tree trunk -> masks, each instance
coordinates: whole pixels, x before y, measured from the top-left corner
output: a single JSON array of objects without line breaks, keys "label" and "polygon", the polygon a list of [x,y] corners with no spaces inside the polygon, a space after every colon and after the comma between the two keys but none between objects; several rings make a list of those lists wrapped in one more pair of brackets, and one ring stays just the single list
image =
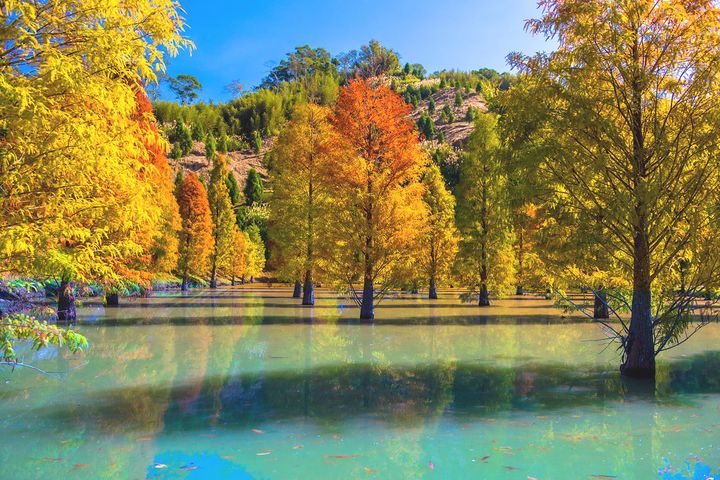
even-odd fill
[{"label": "tree trunk", "polygon": [[76,307],[76,303],[73,290],[73,285],[66,280],[62,280],[59,286],[57,311],[58,323],[65,324],[75,324],[77,319]]},{"label": "tree trunk", "polygon": [[211,272],[211,276],[210,280],[209,285],[211,289],[216,289],[217,287],[217,269],[216,262],[213,260]]},{"label": "tree trunk", "polygon": [[437,288],[435,276],[431,276],[429,284],[429,294],[428,298],[432,300],[434,300],[438,299]]},{"label": "tree trunk", "polygon": [[[633,293],[629,331],[624,344],[624,361],[620,369],[622,375],[638,378],[655,379],[655,350],[653,334],[653,323],[651,296],[651,268],[648,211],[644,194],[645,185],[648,174],[648,159],[644,145],[643,104],[642,99],[644,80],[636,72],[631,80],[630,111],[630,127],[633,137],[633,148],[631,160],[635,199],[634,207],[636,219],[633,235]],[[633,71],[641,72],[640,33],[636,28],[635,44],[631,48],[633,59]]]},{"label": "tree trunk", "polygon": [[236,282],[235,276],[233,275],[232,274],[231,281],[231,286],[235,286]]},{"label": "tree trunk", "polygon": [[653,320],[652,312],[649,244],[645,228],[646,219],[642,216],[639,223],[640,227],[635,235],[634,242],[633,296],[632,301],[629,333],[624,346],[624,362],[621,366],[621,373],[626,376],[640,378],[653,379],[655,375],[655,358],[653,332],[652,324]]},{"label": "tree trunk", "polygon": [[521,296],[525,295],[524,294],[524,288],[522,285],[518,285],[516,288],[516,295]]},{"label": "tree trunk", "polygon": [[314,299],[315,301],[314,292],[314,285],[312,279],[312,272],[309,270],[307,270],[303,287],[303,296],[302,305],[306,305],[310,306],[314,305]]},{"label": "tree trunk", "polygon": [[609,311],[607,303],[607,296],[604,287],[600,287],[594,294],[594,319],[609,319]]},{"label": "tree trunk", "polygon": [[479,295],[479,301],[478,305],[481,307],[490,306],[489,294],[486,283],[483,282],[481,285]]},{"label": "tree trunk", "polygon": [[367,321],[371,323],[374,322],[374,287],[372,279],[369,275],[366,274],[364,279],[363,292],[360,313],[360,320]]},{"label": "tree trunk", "polygon": [[184,275],[182,281],[181,287],[181,291],[186,292],[189,290],[188,280],[187,275]]},{"label": "tree trunk", "polygon": [[415,294],[413,295],[419,294],[419,286],[416,284],[418,283],[414,283],[411,289],[411,294]]},{"label": "tree trunk", "polygon": [[117,293],[110,293],[106,294],[106,306],[111,307],[115,307],[119,306],[119,294]]},{"label": "tree trunk", "polygon": [[294,284],[294,288],[292,298],[301,298],[302,294],[301,289],[302,291],[302,285],[300,281],[296,280]]}]

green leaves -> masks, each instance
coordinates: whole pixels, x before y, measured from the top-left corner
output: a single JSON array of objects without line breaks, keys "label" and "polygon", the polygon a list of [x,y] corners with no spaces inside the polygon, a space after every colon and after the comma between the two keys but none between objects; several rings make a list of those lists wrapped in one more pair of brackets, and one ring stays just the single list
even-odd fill
[{"label": "green leaves", "polygon": [[23,340],[30,341],[34,350],[39,350],[44,347],[50,346],[65,347],[72,353],[88,349],[88,343],[85,337],[71,329],[63,329],[38,320],[33,316],[18,313],[5,316],[0,319],[0,353],[4,362],[17,362],[17,355],[13,346],[14,342]]}]

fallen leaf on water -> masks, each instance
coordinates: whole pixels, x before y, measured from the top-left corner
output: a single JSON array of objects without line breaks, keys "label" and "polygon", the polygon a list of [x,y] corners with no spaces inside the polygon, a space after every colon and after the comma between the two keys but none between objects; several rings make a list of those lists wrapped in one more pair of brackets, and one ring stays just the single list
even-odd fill
[{"label": "fallen leaf on water", "polygon": [[79,463],[73,465],[73,469],[83,469],[89,467],[89,464]]},{"label": "fallen leaf on water", "polygon": [[593,474],[590,477],[604,480],[618,478],[615,476],[611,475]]},{"label": "fallen leaf on water", "polygon": [[355,454],[351,455],[326,455],[325,458],[345,459],[347,459],[359,457],[359,455]]},{"label": "fallen leaf on water", "polygon": [[537,478],[529,475],[527,477],[528,480],[538,480]]},{"label": "fallen leaf on water", "polygon": [[62,462],[64,458],[60,457],[44,457],[39,459],[39,460],[45,462]]},{"label": "fallen leaf on water", "polygon": [[264,450],[255,454],[258,456],[263,456],[268,455],[272,453],[272,450]]},{"label": "fallen leaf on water", "polygon": [[305,447],[302,445],[296,445],[291,448],[295,449],[302,449]]},{"label": "fallen leaf on water", "polygon": [[266,433],[262,430],[258,429],[253,429],[251,431],[254,433],[259,434],[263,434]]},{"label": "fallen leaf on water", "polygon": [[364,471],[367,473],[375,473],[379,472],[378,470],[367,467],[364,467]]},{"label": "fallen leaf on water", "polygon": [[692,456],[694,457],[688,457],[687,459],[688,461],[701,462],[702,460],[702,458],[697,456]]},{"label": "fallen leaf on water", "polygon": [[520,468],[519,467],[509,466],[504,466],[505,469],[509,471],[520,470]]},{"label": "fallen leaf on water", "polygon": [[180,469],[184,471],[190,471],[198,469],[199,467],[195,465],[188,465],[184,466],[181,466]]},{"label": "fallen leaf on water", "polygon": [[155,465],[154,463],[154,468],[159,469],[164,469],[169,467],[165,464],[160,463],[156,463]]},{"label": "fallen leaf on water", "polygon": [[480,461],[486,461],[490,458],[492,457],[489,455],[487,455],[482,457],[481,456]]},{"label": "fallen leaf on water", "polygon": [[428,467],[432,470],[434,470],[435,466],[433,462],[431,460],[428,464]]}]

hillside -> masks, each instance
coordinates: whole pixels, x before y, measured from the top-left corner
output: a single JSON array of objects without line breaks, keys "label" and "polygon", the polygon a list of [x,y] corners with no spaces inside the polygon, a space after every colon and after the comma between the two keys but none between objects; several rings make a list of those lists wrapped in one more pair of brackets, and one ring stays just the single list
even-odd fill
[{"label": "hillside", "polygon": [[[472,122],[465,120],[469,108],[482,112],[487,112],[487,106],[483,96],[472,90],[468,92],[464,89],[457,90],[453,87],[442,89],[434,93],[427,98],[419,101],[417,107],[413,108],[411,116],[416,123],[425,112],[432,118],[438,135],[442,132],[445,142],[455,147],[460,147],[470,134],[473,128]],[[248,171],[252,168],[258,171],[263,179],[267,179],[267,170],[263,161],[264,154],[272,147],[273,138],[264,140],[262,149],[259,154],[251,150],[235,151],[228,152],[227,157],[229,167],[234,172],[239,184],[244,185]],[[174,171],[181,168],[185,171],[191,171],[201,176],[207,176],[211,167],[205,155],[205,147],[203,142],[194,142],[191,153],[183,157],[178,161],[170,158],[169,162]],[[447,105],[451,109],[454,118],[452,122],[442,122],[442,109]],[[460,91],[463,101],[461,106],[455,106],[456,91]],[[431,97],[435,104],[435,112],[431,114],[429,108]],[[418,84],[428,85],[435,84],[438,80],[426,80]]]}]

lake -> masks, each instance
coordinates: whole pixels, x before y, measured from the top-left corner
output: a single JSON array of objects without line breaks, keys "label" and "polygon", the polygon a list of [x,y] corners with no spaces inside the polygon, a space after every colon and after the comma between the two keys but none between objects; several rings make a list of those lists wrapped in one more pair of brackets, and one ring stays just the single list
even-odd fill
[{"label": "lake", "polygon": [[433,479],[703,479],[717,474],[720,466],[720,325],[712,324],[687,343],[660,356],[656,387],[619,378],[619,353],[604,341],[601,329],[576,315],[567,316],[540,297],[513,297],[487,309],[459,302],[458,292],[444,292],[436,302],[410,296],[387,297],[378,308],[376,326],[349,324],[359,313],[352,301],[320,290],[315,308],[300,307],[287,288],[246,287],[159,294],[147,299],[123,299],[120,308],[107,308],[90,300],[79,309],[80,329],[92,345],[87,353],[75,356],[50,350],[24,356],[26,361],[54,374],[45,376],[28,369],[0,370],[1,427],[0,478],[137,479]]}]

